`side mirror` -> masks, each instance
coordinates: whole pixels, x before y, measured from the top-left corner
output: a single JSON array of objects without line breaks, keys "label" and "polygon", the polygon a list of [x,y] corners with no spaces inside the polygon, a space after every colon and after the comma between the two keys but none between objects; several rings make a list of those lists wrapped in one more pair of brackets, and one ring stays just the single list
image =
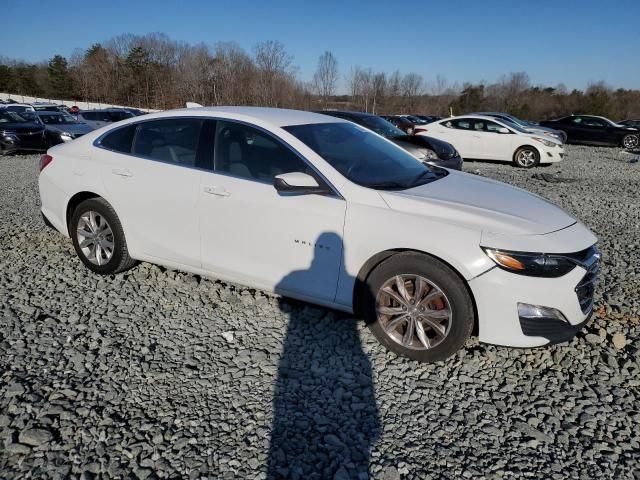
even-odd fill
[{"label": "side mirror", "polygon": [[505,127],[502,127],[498,129],[498,133],[505,134],[511,133],[509,129]]},{"label": "side mirror", "polygon": [[278,192],[304,194],[317,194],[328,193],[328,189],[321,187],[313,176],[300,172],[292,172],[276,175],[274,178],[274,187]]}]

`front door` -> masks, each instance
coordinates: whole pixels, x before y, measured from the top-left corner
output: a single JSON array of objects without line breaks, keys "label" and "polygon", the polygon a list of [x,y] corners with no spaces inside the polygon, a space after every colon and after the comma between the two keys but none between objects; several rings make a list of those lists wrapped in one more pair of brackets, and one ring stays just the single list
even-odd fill
[{"label": "front door", "polygon": [[271,134],[249,125],[227,121],[217,121],[214,145],[214,171],[202,173],[200,211],[203,268],[228,278],[252,284],[284,294],[291,294],[329,302],[334,301],[343,248],[342,241],[346,202],[337,195],[323,195],[281,194],[273,186],[273,177],[279,173],[300,172],[313,174],[319,182],[323,181],[304,160]]}]

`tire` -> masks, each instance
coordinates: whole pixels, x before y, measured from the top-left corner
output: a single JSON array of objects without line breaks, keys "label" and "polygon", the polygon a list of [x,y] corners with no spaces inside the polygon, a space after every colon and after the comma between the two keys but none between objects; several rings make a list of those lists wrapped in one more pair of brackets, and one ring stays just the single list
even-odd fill
[{"label": "tire", "polygon": [[[446,359],[462,348],[472,332],[475,318],[472,299],[464,282],[451,268],[433,257],[413,252],[394,254],[377,266],[367,278],[362,308],[371,331],[380,343],[394,353],[422,362],[434,362]],[[404,285],[404,297],[398,285]],[[389,288],[395,296],[388,295]],[[422,282],[422,287],[417,286]],[[435,324],[438,328],[431,327]]]},{"label": "tire", "polygon": [[627,150],[633,151],[633,150],[637,149],[640,143],[640,135],[632,134],[628,134],[623,137],[621,142],[621,146]]},{"label": "tire", "polygon": [[538,152],[534,147],[528,146],[523,146],[518,149],[515,153],[513,159],[515,166],[522,168],[531,168],[539,165],[540,161],[540,156]]},{"label": "tire", "polygon": [[[116,274],[132,267],[136,262],[129,255],[123,229],[116,213],[107,201],[99,197],[86,200],[79,204],[71,216],[69,231],[76,253],[85,266],[96,273],[104,275]],[[96,232],[99,236],[98,243],[101,247],[97,248],[94,239]],[[108,244],[112,244],[109,250]]]},{"label": "tire", "polygon": [[568,135],[565,131],[561,130],[559,130],[559,132],[561,135],[561,140],[563,144],[566,144],[568,139]]}]

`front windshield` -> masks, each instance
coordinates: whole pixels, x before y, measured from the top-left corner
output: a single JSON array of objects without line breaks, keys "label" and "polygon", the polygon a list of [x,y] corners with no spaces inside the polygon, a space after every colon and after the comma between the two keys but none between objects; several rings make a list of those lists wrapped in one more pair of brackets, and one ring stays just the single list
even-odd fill
[{"label": "front windshield", "polygon": [[320,124],[297,125],[283,128],[307,145],[349,180],[359,185],[377,189],[402,190],[434,181],[446,175],[447,171],[420,162],[401,148],[361,127],[352,123],[324,123]]},{"label": "front windshield", "polygon": [[74,124],[78,123],[74,117],[68,114],[64,113],[42,113],[38,115],[42,122],[46,124]]},{"label": "front windshield", "polygon": [[0,110],[0,123],[27,123],[29,120],[23,116],[24,112],[20,114],[16,112],[4,110]]},{"label": "front windshield", "polygon": [[363,116],[353,120],[358,123],[373,131],[378,134],[388,138],[390,138],[407,135],[405,133],[390,122],[380,117],[371,115],[373,116]]}]

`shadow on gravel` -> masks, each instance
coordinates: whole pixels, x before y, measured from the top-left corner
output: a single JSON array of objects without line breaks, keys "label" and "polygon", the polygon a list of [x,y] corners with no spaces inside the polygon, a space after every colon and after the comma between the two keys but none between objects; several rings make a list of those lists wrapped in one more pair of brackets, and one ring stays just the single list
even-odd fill
[{"label": "shadow on gravel", "polygon": [[[273,423],[271,433],[268,472],[268,479],[308,479],[327,478],[339,480],[369,478],[369,453],[379,434],[380,428],[370,361],[362,349],[355,319],[342,317],[334,312],[283,300],[280,308],[290,315],[275,387],[273,405]],[[342,245],[341,239],[334,233],[323,233],[317,238],[315,255],[309,270],[293,271],[281,280],[280,285],[294,285],[305,279],[307,271],[322,268],[318,245]]]}]

